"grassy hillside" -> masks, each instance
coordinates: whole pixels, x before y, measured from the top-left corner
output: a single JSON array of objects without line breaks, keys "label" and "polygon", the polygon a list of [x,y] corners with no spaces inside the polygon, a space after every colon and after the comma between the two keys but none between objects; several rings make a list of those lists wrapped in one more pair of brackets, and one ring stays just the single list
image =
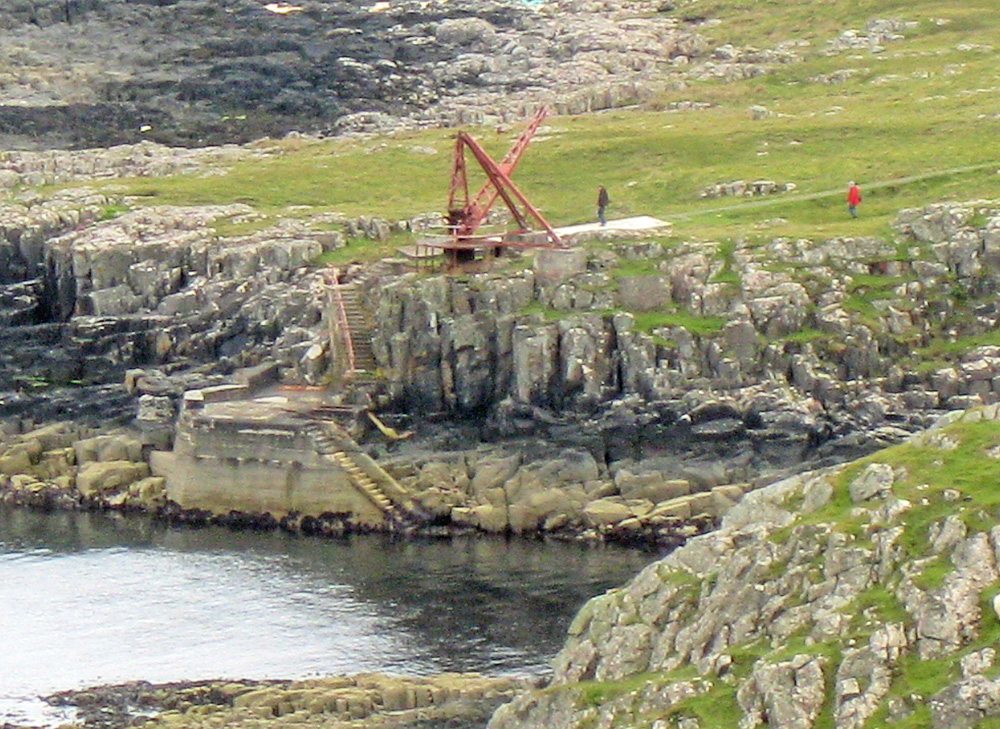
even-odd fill
[{"label": "grassy hillside", "polygon": [[[741,81],[695,80],[641,107],[574,117],[551,117],[525,156],[514,178],[555,224],[567,224],[592,218],[596,184],[606,184],[612,195],[611,216],[650,214],[674,221],[678,235],[718,238],[784,235],[810,237],[883,233],[898,209],[946,199],[1000,198],[1000,112],[995,101],[1000,84],[995,41],[1000,35],[1000,2],[985,0],[974,2],[859,2],[808,0],[681,0],[665,15],[696,24],[713,48],[727,43],[766,49],[788,42],[802,60],[776,66],[770,73]],[[379,138],[281,142],[283,153],[269,160],[242,163],[220,176],[129,181],[127,189],[152,202],[189,203],[244,201],[273,216],[297,205],[295,214],[327,211],[397,218],[444,209],[453,143],[451,130],[433,130]],[[896,17],[916,24],[878,53],[865,48],[829,52],[829,42],[848,28],[863,32],[867,20]],[[796,185],[796,191],[763,198],[699,199],[699,192],[712,183],[763,178]],[[858,179],[864,194],[860,220],[847,219],[842,201],[848,179]],[[499,133],[493,129],[470,129],[494,154],[501,155],[520,128]],[[663,111],[681,100],[712,105],[703,110]],[[752,121],[749,106],[765,106],[771,116]],[[835,84],[817,79],[842,78]]]}]

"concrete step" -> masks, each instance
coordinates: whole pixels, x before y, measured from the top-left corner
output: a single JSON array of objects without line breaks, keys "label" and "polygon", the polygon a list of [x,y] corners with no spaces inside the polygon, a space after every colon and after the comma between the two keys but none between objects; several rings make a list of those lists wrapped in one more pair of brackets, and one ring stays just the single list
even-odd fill
[{"label": "concrete step", "polygon": [[354,461],[350,454],[344,451],[335,451],[328,455],[348,474],[356,487],[367,495],[376,506],[395,522],[400,523],[407,521],[406,515],[385,493],[381,488],[378,482],[362,470]]}]

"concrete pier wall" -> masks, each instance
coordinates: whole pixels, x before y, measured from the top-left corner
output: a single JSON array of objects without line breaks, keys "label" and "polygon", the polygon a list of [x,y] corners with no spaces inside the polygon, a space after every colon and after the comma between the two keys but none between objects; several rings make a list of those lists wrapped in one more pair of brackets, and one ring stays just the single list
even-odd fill
[{"label": "concrete pier wall", "polygon": [[295,420],[269,404],[242,401],[214,403],[181,415],[173,451],[151,453],[151,463],[154,473],[165,477],[167,497],[186,509],[201,509],[220,516],[235,511],[245,513],[267,513],[279,519],[291,513],[314,516],[330,513],[348,515],[351,523],[375,527],[384,526],[386,515],[353,482],[351,476],[334,461],[318,452],[302,421]]},{"label": "concrete pier wall", "polygon": [[166,477],[168,497],[186,509],[200,509],[219,515],[235,511],[249,513],[269,513],[277,519],[294,512],[304,515],[318,516],[325,513],[350,514],[353,522],[377,527],[384,523],[384,514],[355,488],[346,474],[332,465],[324,469],[305,466],[298,462],[286,462],[275,460],[222,458],[209,456],[195,457],[172,453],[156,453],[154,471]]}]

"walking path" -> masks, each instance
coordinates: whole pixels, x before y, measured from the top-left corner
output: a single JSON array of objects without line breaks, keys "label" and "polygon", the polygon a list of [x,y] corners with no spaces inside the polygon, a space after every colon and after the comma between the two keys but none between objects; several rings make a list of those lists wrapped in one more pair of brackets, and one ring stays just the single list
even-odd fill
[{"label": "walking path", "polygon": [[[668,216],[671,220],[684,219],[706,214],[761,207],[782,205],[791,202],[817,199],[830,196],[846,194],[844,187],[829,190],[805,194],[794,193],[777,195],[767,198],[722,206],[672,213]],[[911,183],[946,175],[970,172],[1000,167],[1000,162],[994,161],[975,165],[938,170],[900,178],[864,182],[864,188],[869,191],[890,186]]]},{"label": "walking path", "polygon": [[579,233],[603,230],[647,230],[670,226],[669,222],[653,217],[644,215],[614,220],[608,220],[607,225],[602,226],[597,222],[579,224],[555,228],[555,232],[562,238],[565,239]]}]

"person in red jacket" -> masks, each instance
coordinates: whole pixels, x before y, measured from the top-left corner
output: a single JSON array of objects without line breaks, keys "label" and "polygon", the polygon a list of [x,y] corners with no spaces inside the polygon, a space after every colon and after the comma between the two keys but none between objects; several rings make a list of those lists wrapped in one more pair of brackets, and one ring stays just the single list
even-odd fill
[{"label": "person in red jacket", "polygon": [[848,210],[852,218],[857,218],[857,206],[862,200],[859,187],[854,181],[850,181],[847,196]]}]

